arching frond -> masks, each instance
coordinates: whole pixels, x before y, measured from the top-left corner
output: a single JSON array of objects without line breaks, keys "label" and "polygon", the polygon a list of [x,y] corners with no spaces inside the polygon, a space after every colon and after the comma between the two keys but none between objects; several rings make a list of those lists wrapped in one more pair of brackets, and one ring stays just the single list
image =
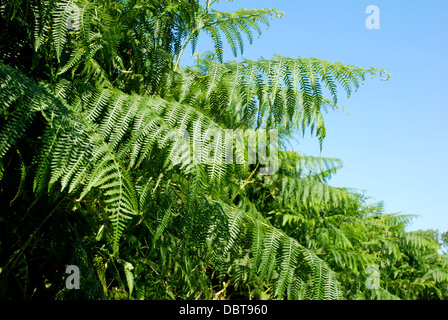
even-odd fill
[{"label": "arching frond", "polygon": [[[325,136],[325,130],[322,113],[328,101],[323,95],[323,85],[329,90],[336,105],[337,89],[338,85],[344,86],[348,94],[357,89],[360,81],[364,81],[367,75],[375,76],[377,74],[383,75],[384,71],[373,68],[361,68],[334,63],[313,58],[308,59],[304,58],[293,59],[280,56],[276,56],[270,60],[262,59],[258,61],[245,60],[241,63],[231,62],[222,64],[211,60],[204,60],[200,66],[200,72],[192,69],[185,70],[188,74],[183,85],[182,99],[191,99],[197,103],[199,99],[207,99],[214,94],[218,95],[226,87],[226,91],[238,93],[224,96],[226,102],[221,102],[215,106],[210,106],[210,110],[225,112],[223,106],[233,112],[237,112],[238,116],[235,121],[242,122],[249,127],[259,127],[262,123],[273,126],[277,124],[294,127],[304,130],[308,127],[315,131],[321,141]],[[249,101],[257,102],[257,119]],[[204,94],[198,96],[198,90]]]}]

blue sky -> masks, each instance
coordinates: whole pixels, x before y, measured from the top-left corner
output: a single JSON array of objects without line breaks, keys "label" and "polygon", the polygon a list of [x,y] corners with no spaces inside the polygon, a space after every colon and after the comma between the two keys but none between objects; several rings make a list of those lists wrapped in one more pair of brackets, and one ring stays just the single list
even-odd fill
[{"label": "blue sky", "polygon": [[[291,57],[311,57],[363,67],[374,67],[386,70],[392,75],[389,81],[381,81],[379,77],[367,80],[363,86],[347,100],[344,90],[339,91],[338,103],[349,111],[348,117],[343,112],[329,113],[326,117],[327,136],[321,153],[317,138],[306,137],[293,145],[295,150],[311,155],[339,158],[344,162],[344,167],[330,181],[331,185],[364,190],[374,201],[384,201],[386,212],[419,215],[407,230],[426,229],[437,229],[442,232],[448,231],[447,187],[448,173],[444,167],[448,162],[448,103],[444,96],[448,88],[448,1],[434,0],[388,0],[316,0],[312,1],[292,0],[236,0],[232,2],[221,1],[213,7],[217,10],[230,12],[240,8],[273,8],[283,11],[285,15],[282,19],[274,18],[270,26],[259,39],[254,39],[253,46],[246,46],[243,56],[248,59],[269,58],[275,54]],[[380,30],[368,30],[364,23],[369,15],[365,12],[368,5],[376,5],[380,10]],[[211,48],[210,42],[201,39],[197,50],[201,53]],[[224,54],[227,59],[234,59],[229,48]],[[182,60],[183,65],[191,63],[187,53]]]}]

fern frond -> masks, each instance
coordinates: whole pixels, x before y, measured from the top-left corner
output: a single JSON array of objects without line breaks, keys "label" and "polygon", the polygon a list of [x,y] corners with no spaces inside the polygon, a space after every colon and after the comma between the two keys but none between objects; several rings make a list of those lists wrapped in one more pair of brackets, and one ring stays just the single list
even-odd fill
[{"label": "fern frond", "polygon": [[72,0],[63,0],[57,3],[52,19],[53,23],[52,28],[53,32],[52,33],[56,54],[58,61],[60,60],[63,48],[67,41],[68,29],[68,22],[75,17],[72,16],[76,13],[72,10],[77,6]]},{"label": "fern frond", "polygon": [[[25,87],[22,91],[23,98],[15,109],[13,114],[20,114],[20,121],[13,116],[6,123],[4,130],[10,126],[14,126],[14,136],[7,131],[0,135],[4,140],[2,157],[10,145],[14,145],[40,110],[50,127],[47,131],[48,144],[44,147],[41,159],[45,161],[39,162],[36,177],[41,179],[48,175],[44,172],[50,172],[49,189],[59,180],[63,189],[70,185],[69,192],[80,190],[80,199],[87,195],[93,188],[99,188],[103,190],[105,198],[106,208],[114,227],[114,250],[118,252],[118,242],[127,219],[138,211],[138,206],[134,190],[128,174],[114,152],[107,144],[95,125],[90,122],[81,114],[69,109],[44,89],[33,84],[17,71],[10,71],[8,67],[1,65],[1,80],[10,73],[12,81],[17,83],[16,88]],[[34,187],[42,186],[42,182],[35,180]],[[2,91],[0,96],[4,97],[6,93]],[[1,88],[6,88],[2,81]],[[31,104],[35,108],[29,108]]]},{"label": "fern frond", "polygon": [[261,30],[260,25],[269,26],[269,18],[275,14],[278,18],[284,16],[281,11],[273,9],[240,9],[232,13],[220,12],[213,9],[211,11],[204,13],[202,18],[203,24],[200,29],[203,30],[211,36],[215,46],[214,48],[218,55],[218,59],[222,62],[223,48],[220,33],[223,33],[231,49],[234,56],[236,57],[239,50],[242,55],[244,48],[244,41],[242,35],[243,33],[249,41],[251,45],[253,40],[252,32],[255,31],[261,36]]},{"label": "fern frond", "polygon": [[[197,102],[198,96],[198,90],[207,94],[199,95],[200,99],[206,99],[211,96],[218,95],[223,92],[223,87],[230,94],[226,96],[227,103],[220,103],[221,108],[238,108],[231,110],[238,113],[239,118],[234,120],[244,121],[249,127],[259,127],[261,123],[281,124],[287,127],[297,127],[302,130],[310,127],[322,141],[325,136],[325,128],[322,114],[327,105],[336,108],[337,85],[342,85],[350,93],[359,86],[359,82],[369,74],[373,76],[384,71],[373,68],[359,68],[312,58],[302,58],[294,59],[275,55],[271,60],[262,59],[258,61],[245,60],[241,63],[231,62],[221,64],[212,60],[203,59],[199,60],[200,66],[199,72],[192,69],[186,69],[185,85],[182,91],[182,99],[192,99]],[[326,87],[332,95],[333,101],[331,102],[323,96],[323,87]],[[253,117],[254,100],[258,102],[256,106],[258,119]],[[200,87],[190,84],[195,83],[201,83]]]},{"label": "fern frond", "polygon": [[[251,243],[251,249],[250,279],[257,275],[257,281],[272,284],[275,296],[280,298],[286,295],[290,296],[308,290],[315,290],[313,294],[309,294],[306,298],[317,299],[339,299],[342,294],[337,281],[333,272],[325,263],[309,250],[300,245],[297,241],[265,222],[255,210],[246,211],[241,209],[233,208],[221,202],[225,213],[229,216],[229,222],[234,224],[233,228],[234,232],[233,239],[244,238],[246,243]],[[311,283],[306,284],[297,280],[303,278],[310,278]],[[293,286],[297,284],[304,285],[299,289]],[[295,293],[287,292],[295,288]],[[243,226],[249,224],[249,228]],[[234,245],[234,241],[229,244]]]}]

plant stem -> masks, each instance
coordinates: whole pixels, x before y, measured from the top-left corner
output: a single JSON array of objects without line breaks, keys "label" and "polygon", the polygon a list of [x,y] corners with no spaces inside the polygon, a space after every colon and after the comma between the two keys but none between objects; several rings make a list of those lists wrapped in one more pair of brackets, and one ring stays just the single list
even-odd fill
[{"label": "plant stem", "polygon": [[244,184],[238,191],[232,199],[232,203],[233,201],[246,186],[249,182],[250,180],[256,172],[258,168],[260,163],[257,163],[256,167],[245,182]]},{"label": "plant stem", "polygon": [[190,34],[187,40],[183,46],[177,58],[176,63],[174,69],[175,72],[179,64],[180,60],[181,57],[186,47],[190,41],[194,34],[195,32],[196,34],[197,29],[194,28]]}]

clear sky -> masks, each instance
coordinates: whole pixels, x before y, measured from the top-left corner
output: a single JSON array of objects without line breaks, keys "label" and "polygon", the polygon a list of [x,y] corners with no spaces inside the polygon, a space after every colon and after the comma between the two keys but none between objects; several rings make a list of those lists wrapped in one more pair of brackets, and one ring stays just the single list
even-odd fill
[{"label": "clear sky", "polygon": [[[437,229],[442,232],[448,231],[448,171],[444,168],[448,163],[448,103],[444,95],[448,90],[448,1],[444,0],[336,0],[238,0],[227,2],[221,0],[215,9],[230,12],[240,8],[273,8],[283,11],[285,15],[282,19],[274,18],[270,26],[259,39],[255,39],[252,46],[246,46],[243,56],[249,59],[270,58],[275,54],[291,57],[311,57],[363,67],[374,67],[386,70],[392,75],[389,81],[381,81],[379,77],[367,80],[363,86],[347,100],[344,90],[339,91],[338,103],[350,112],[348,116],[341,112],[327,114],[326,119],[327,136],[320,154],[318,139],[307,137],[292,145],[295,150],[311,155],[338,158],[344,162],[344,167],[330,181],[331,185],[362,190],[375,201],[385,201],[385,212],[419,215],[407,230],[426,229]],[[367,30],[365,22],[369,16],[365,9],[370,5],[376,5],[380,11],[380,30]],[[211,43],[201,39],[197,50],[201,53],[211,48]],[[190,64],[189,50],[181,64]],[[234,59],[229,48],[225,53],[227,60]]]}]

